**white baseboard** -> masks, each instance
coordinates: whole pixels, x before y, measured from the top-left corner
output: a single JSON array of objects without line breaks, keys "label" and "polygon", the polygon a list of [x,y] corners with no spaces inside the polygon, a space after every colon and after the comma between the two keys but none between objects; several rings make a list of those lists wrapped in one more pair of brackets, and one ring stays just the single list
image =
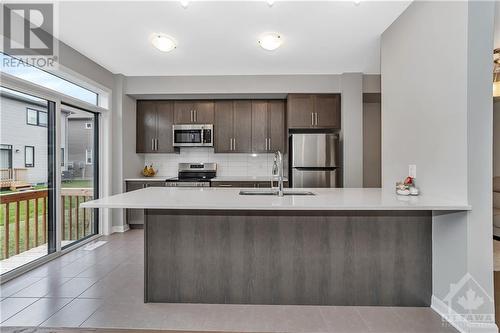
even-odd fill
[{"label": "white baseboard", "polygon": [[468,321],[463,317],[457,313],[452,309],[449,308],[447,304],[435,296],[433,295],[431,299],[431,308],[441,316],[447,320],[451,317],[457,319],[456,321],[447,321],[456,329],[462,333],[498,333],[498,326],[494,323],[484,324],[486,323],[477,324],[479,323],[472,323]]},{"label": "white baseboard", "polygon": [[118,232],[122,233],[128,231],[130,229],[128,224],[124,224],[126,225],[118,226],[113,226],[112,229],[112,233]]}]

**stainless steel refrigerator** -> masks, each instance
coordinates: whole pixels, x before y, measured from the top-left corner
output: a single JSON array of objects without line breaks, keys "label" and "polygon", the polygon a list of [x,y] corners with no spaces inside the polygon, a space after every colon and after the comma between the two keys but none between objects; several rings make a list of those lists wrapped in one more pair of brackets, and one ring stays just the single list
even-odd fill
[{"label": "stainless steel refrigerator", "polygon": [[338,174],[340,170],[339,157],[339,138],[337,134],[292,134],[290,142],[291,144],[291,186],[297,188],[323,188],[338,187]]}]

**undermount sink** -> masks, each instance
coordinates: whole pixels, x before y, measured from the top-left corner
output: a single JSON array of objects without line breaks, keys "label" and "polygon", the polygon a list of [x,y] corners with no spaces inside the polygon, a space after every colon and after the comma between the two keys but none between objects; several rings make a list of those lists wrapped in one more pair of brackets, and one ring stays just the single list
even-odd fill
[{"label": "undermount sink", "polygon": [[[278,195],[278,191],[266,190],[241,190],[238,195],[265,195],[276,196]],[[316,195],[312,192],[308,191],[286,191],[286,189],[283,193],[285,196],[294,195],[304,196],[307,195]]]}]

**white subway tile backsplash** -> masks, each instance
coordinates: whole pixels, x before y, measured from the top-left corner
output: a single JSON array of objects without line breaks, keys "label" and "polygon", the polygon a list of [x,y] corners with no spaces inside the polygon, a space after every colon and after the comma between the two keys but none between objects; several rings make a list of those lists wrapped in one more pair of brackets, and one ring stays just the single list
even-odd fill
[{"label": "white subway tile backsplash", "polygon": [[273,154],[215,154],[213,148],[181,148],[179,154],[144,154],[145,160],[145,164],[149,165],[152,164],[158,171],[158,176],[176,176],[179,163],[194,162],[212,162],[218,164],[217,176],[270,176],[273,160]]}]

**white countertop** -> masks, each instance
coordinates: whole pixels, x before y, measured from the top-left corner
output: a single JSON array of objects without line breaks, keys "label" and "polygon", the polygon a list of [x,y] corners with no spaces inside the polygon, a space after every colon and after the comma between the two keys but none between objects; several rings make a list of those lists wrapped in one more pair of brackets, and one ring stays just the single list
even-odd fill
[{"label": "white countertop", "polygon": [[311,196],[287,196],[283,197],[262,195],[254,196],[245,196],[239,195],[240,188],[184,188],[150,187],[83,203],[81,207],[92,208],[126,208],[149,209],[188,209],[193,210],[197,209],[216,210],[423,210],[446,211],[462,211],[472,209],[468,204],[444,198],[423,195],[416,197],[401,197],[388,190],[378,189],[361,189],[355,188],[337,189],[288,189],[292,191],[311,191],[317,195]]},{"label": "white countertop", "polygon": [[[261,182],[270,181],[270,176],[218,176],[211,179],[211,181],[222,182]],[[140,177],[133,178],[127,178],[123,181],[137,181],[141,182],[154,181],[165,181],[168,179],[178,177],[176,176],[165,176],[143,177]],[[289,181],[285,176],[284,181]]]}]

